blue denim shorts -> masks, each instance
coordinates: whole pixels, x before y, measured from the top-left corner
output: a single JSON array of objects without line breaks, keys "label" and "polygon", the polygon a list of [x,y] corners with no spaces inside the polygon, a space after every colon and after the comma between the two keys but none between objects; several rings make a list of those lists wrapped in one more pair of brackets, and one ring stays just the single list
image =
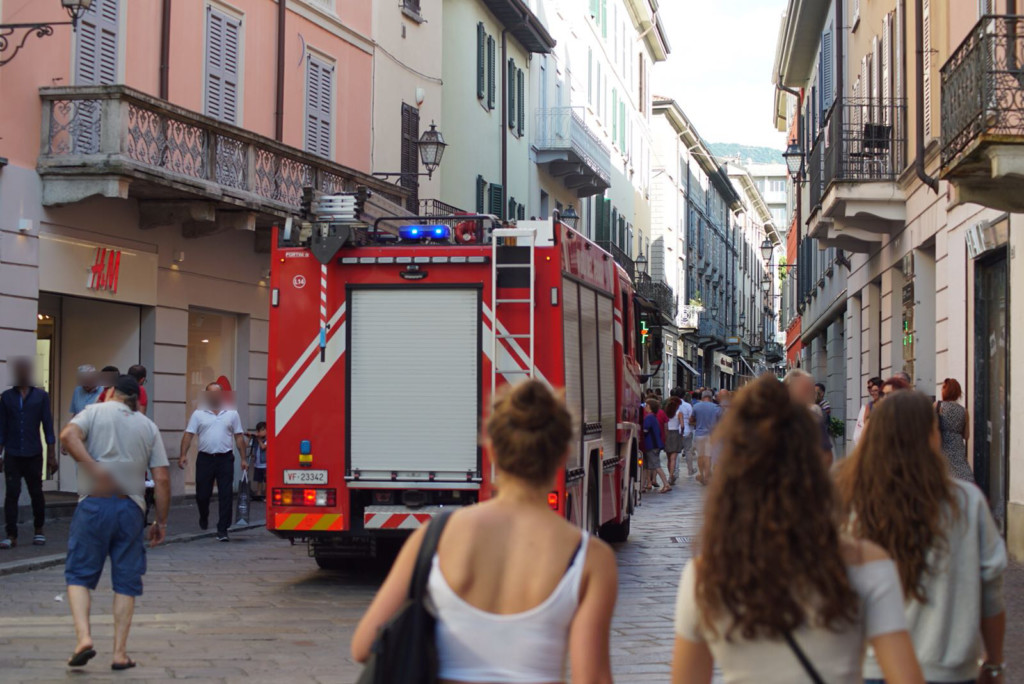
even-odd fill
[{"label": "blue denim shorts", "polygon": [[107,557],[111,559],[112,590],[118,594],[135,597],[143,594],[142,576],[146,573],[146,556],[144,540],[145,521],[142,509],[132,499],[87,497],[80,502],[74,514],[70,527],[69,544],[65,567],[66,584],[96,589]]}]

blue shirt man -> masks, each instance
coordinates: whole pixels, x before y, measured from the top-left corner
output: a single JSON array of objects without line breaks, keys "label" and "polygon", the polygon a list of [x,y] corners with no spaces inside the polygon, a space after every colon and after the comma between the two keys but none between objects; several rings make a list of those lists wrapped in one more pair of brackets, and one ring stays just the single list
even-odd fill
[{"label": "blue shirt man", "polygon": [[87,406],[97,401],[105,389],[97,384],[97,374],[94,366],[86,364],[78,367],[79,385],[74,388],[69,410],[72,417],[78,414]]},{"label": "blue shirt man", "polygon": [[718,421],[721,414],[721,409],[711,401],[710,392],[706,392],[701,402],[698,402],[693,408],[693,412],[696,437],[705,437],[710,435]]},{"label": "blue shirt man", "polygon": [[34,545],[46,544],[43,529],[45,518],[45,502],[42,485],[44,467],[43,448],[40,432],[42,428],[47,446],[47,460],[52,470],[56,465],[53,449],[55,441],[49,395],[43,390],[32,386],[32,362],[26,359],[13,360],[14,387],[0,394],[0,468],[4,473],[6,489],[4,503],[6,537],[0,541],[0,549],[9,549],[16,545],[18,536],[18,505],[23,479],[30,494],[35,527]]}]

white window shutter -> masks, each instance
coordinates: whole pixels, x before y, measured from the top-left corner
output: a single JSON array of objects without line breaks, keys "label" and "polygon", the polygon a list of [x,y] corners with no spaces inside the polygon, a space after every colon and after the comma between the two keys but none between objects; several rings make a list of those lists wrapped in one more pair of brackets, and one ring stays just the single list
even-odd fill
[{"label": "white window shutter", "polygon": [[307,60],[305,151],[327,158],[331,158],[331,126],[333,103],[333,66],[310,55]]},{"label": "white window shutter", "polygon": [[237,124],[241,21],[208,6],[206,57],[206,100],[205,111],[207,115],[233,124]]},{"label": "white window shutter", "polygon": [[923,0],[923,10],[922,14],[923,28],[923,58],[924,62],[923,71],[923,88],[924,130],[925,143],[933,137],[932,124],[932,48],[931,31],[930,0]]}]

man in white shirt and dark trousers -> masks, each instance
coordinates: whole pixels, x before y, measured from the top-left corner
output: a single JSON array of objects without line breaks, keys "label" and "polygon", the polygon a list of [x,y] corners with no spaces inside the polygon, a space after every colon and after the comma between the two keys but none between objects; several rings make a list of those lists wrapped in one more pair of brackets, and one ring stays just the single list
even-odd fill
[{"label": "man in white shirt and dark trousers", "polygon": [[191,416],[182,438],[179,460],[179,468],[183,469],[187,466],[189,449],[194,437],[198,438],[198,455],[196,463],[196,498],[200,516],[199,523],[201,529],[206,530],[208,526],[209,511],[214,482],[217,483],[219,512],[217,527],[217,541],[229,542],[228,529],[232,521],[234,465],[233,448],[237,447],[243,472],[248,466],[245,458],[246,446],[242,425],[237,411],[224,407],[224,399],[221,386],[214,382],[206,386],[204,407],[197,409]]}]

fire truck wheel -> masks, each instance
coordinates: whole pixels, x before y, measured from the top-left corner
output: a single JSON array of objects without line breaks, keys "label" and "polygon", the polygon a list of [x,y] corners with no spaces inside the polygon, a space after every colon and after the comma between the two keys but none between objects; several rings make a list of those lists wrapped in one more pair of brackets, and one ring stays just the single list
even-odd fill
[{"label": "fire truck wheel", "polygon": [[600,530],[600,537],[604,540],[610,543],[619,543],[627,541],[630,531],[631,516],[627,516],[622,522],[609,522],[602,526]]},{"label": "fire truck wheel", "polygon": [[329,570],[342,570],[346,568],[345,559],[341,558],[316,556],[315,561],[320,569]]}]

